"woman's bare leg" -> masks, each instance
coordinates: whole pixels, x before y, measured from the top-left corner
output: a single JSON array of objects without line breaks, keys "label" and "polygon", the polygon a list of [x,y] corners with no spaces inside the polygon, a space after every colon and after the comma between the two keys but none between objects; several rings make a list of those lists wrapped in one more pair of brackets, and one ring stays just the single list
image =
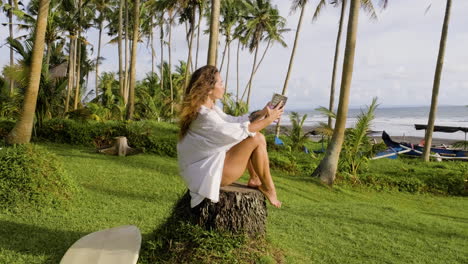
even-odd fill
[{"label": "woman's bare leg", "polygon": [[256,173],[252,163],[252,159],[250,158],[248,162],[248,166],[247,166],[249,173],[250,177],[248,182],[248,186],[253,188],[257,188],[261,185],[261,181],[257,173]]},{"label": "woman's bare leg", "polygon": [[272,205],[279,208],[281,206],[281,202],[277,198],[275,187],[270,173],[268,156],[266,146],[266,142],[264,137],[261,133],[257,133],[256,136],[247,138],[238,144],[232,147],[226,154],[221,185],[224,186],[229,185],[241,177],[249,163],[251,161],[253,170],[258,176],[261,182],[261,186],[258,186],[259,190],[265,195]]}]

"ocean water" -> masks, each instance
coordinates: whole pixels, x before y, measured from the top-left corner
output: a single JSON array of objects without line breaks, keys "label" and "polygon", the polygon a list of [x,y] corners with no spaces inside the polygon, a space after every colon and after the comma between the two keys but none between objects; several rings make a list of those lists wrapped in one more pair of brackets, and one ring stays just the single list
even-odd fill
[{"label": "ocean water", "polygon": [[[375,118],[372,124],[372,130],[379,134],[384,130],[391,136],[411,136],[424,137],[424,130],[416,130],[413,124],[427,124],[429,113],[429,107],[384,107],[380,106],[375,113]],[[447,126],[468,127],[468,107],[464,106],[439,106],[437,112],[435,125]],[[304,126],[317,126],[319,122],[327,122],[327,118],[319,112],[314,111],[298,111],[301,115],[308,114]],[[454,133],[450,133],[434,132],[433,137],[449,139],[464,140],[465,136],[464,132],[459,131]],[[356,118],[362,110],[350,108],[348,114],[347,127],[351,127],[356,123]],[[288,111],[282,118],[282,124],[286,125],[291,124]]]}]

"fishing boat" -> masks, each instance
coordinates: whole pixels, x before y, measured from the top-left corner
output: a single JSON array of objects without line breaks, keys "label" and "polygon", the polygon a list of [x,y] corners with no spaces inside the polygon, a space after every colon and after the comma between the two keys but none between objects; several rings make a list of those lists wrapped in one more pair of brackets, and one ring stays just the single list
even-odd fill
[{"label": "fishing boat", "polygon": [[[397,142],[393,141],[387,133],[384,130],[382,133],[382,139],[389,149],[394,154],[388,157],[396,156],[398,154],[403,154],[413,156],[421,156],[423,152],[424,146],[417,145],[409,143],[403,142]],[[436,153],[430,156],[440,159],[465,160],[468,160],[468,151],[464,150],[457,149],[453,149],[442,147],[431,147],[431,153]],[[386,154],[379,153],[377,157],[381,157]]]}]

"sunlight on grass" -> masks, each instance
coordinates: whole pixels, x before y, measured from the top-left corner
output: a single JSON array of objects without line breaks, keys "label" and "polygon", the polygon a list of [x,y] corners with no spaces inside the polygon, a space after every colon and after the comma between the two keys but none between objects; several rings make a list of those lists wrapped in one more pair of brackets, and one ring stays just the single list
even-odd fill
[{"label": "sunlight on grass", "polygon": [[[466,197],[446,197],[427,195],[416,195],[394,192],[380,192],[348,187],[337,187],[330,189],[319,184],[309,177],[290,176],[274,173],[279,196],[283,203],[283,209],[269,208],[267,239],[276,247],[283,251],[288,263],[468,263],[466,251],[468,247],[468,217]],[[151,233],[170,213],[171,206],[185,190],[184,185],[179,175],[176,159],[144,154],[123,158],[97,154],[91,149],[55,144],[46,144],[47,148],[58,156],[71,176],[78,184],[79,190],[67,205],[59,208],[47,208],[41,211],[27,210],[0,214],[0,263],[58,263],[69,246],[82,236],[101,229],[130,224],[138,226],[144,237]]]}]

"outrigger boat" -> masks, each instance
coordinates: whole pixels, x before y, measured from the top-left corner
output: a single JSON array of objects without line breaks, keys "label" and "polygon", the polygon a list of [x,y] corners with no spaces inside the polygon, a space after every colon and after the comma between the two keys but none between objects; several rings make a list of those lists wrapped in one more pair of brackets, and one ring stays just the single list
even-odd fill
[{"label": "outrigger boat", "polygon": [[[412,156],[421,156],[423,152],[424,146],[416,145],[404,142],[399,143],[392,140],[388,134],[384,130],[382,134],[382,139],[389,148],[386,152],[382,152],[372,159],[384,158],[385,157],[396,158],[396,154],[404,154]],[[431,152],[432,152],[437,154],[429,156],[440,159],[463,160],[468,160],[468,151],[464,150],[456,149],[452,149],[441,147],[431,147]],[[423,129],[426,127],[423,125],[414,125],[419,129]],[[451,132],[455,132],[461,129],[454,130],[452,129]],[[449,132],[447,131],[437,130],[443,132]],[[468,132],[468,128],[466,128],[466,132]],[[453,128],[451,127],[444,127],[446,128]]]}]

